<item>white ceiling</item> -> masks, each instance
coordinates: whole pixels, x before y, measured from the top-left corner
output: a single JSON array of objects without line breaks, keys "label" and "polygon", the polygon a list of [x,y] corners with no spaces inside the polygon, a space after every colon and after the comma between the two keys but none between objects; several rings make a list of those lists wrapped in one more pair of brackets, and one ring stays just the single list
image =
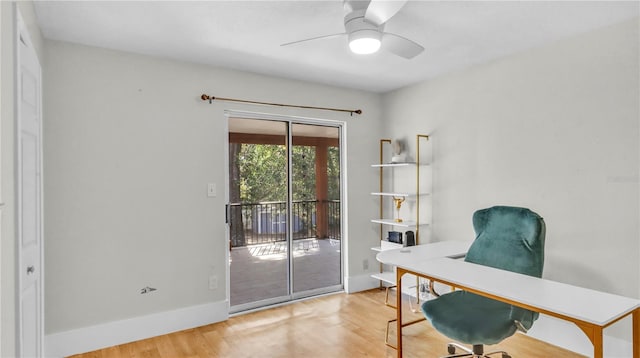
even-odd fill
[{"label": "white ceiling", "polygon": [[329,34],[344,32],[342,0],[320,1],[35,1],[35,7],[39,25],[45,38],[65,41],[224,67],[282,77],[291,78],[377,92],[385,92],[429,79],[445,73],[463,68],[639,16],[639,1],[526,1],[409,1],[403,9],[386,24],[385,31],[395,33],[416,41],[425,47],[425,52],[410,60],[398,57],[383,50],[373,55],[357,55],[350,53],[345,39],[337,38],[282,47],[283,43]]}]

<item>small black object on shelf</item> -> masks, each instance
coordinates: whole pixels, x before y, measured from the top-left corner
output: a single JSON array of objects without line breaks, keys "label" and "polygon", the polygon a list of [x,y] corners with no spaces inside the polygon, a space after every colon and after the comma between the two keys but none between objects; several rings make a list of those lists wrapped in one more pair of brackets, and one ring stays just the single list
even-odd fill
[{"label": "small black object on shelf", "polygon": [[388,234],[388,241],[390,242],[402,244],[403,243],[402,232],[394,231],[389,231]]},{"label": "small black object on shelf", "polygon": [[415,236],[413,231],[406,231],[405,233],[406,241],[405,239],[406,243],[405,246],[415,246]]}]

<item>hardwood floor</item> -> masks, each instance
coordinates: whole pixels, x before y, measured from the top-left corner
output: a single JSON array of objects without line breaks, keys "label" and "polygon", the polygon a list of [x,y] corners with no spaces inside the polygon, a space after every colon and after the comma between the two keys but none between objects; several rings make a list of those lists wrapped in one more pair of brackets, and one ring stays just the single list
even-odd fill
[{"label": "hardwood floor", "polygon": [[[384,305],[384,292],[378,289],[349,295],[341,293],[307,300],[288,305],[233,317],[223,322],[74,356],[76,358],[141,357],[229,357],[235,358],[254,357],[396,357],[396,351],[384,344],[386,321],[395,317],[395,310]],[[435,331],[427,321],[403,328],[404,337],[405,357],[438,357],[446,354],[446,343],[450,340]],[[498,345],[500,349],[506,350],[515,358],[583,357],[560,348],[546,344],[521,334],[517,334]],[[412,313],[407,307],[405,320],[422,315]],[[488,346],[487,352],[499,348]],[[395,341],[395,329],[390,334]]]}]

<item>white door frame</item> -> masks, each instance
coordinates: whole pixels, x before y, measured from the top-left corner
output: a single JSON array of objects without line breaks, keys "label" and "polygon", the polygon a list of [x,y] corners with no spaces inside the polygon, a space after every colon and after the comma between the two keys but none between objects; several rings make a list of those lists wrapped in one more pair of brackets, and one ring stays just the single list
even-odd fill
[{"label": "white door frame", "polygon": [[[15,57],[15,160],[16,197],[15,204],[18,271],[16,275],[18,283],[17,302],[17,356],[44,356],[44,257],[42,200],[42,76],[40,64],[28,31],[17,6],[14,5],[15,27],[14,49]],[[24,138],[34,138],[30,143]],[[29,159],[24,155],[33,155]],[[25,211],[32,215],[24,215]]]}]

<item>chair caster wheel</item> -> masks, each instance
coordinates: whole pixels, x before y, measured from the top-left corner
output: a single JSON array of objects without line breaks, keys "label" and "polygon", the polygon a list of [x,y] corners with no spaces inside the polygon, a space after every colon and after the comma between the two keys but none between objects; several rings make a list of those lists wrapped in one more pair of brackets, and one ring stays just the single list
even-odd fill
[{"label": "chair caster wheel", "polygon": [[[448,345],[447,348],[448,354],[450,354],[451,355],[456,353],[456,350],[454,346],[452,345]],[[510,358],[509,356],[508,358]]]}]

